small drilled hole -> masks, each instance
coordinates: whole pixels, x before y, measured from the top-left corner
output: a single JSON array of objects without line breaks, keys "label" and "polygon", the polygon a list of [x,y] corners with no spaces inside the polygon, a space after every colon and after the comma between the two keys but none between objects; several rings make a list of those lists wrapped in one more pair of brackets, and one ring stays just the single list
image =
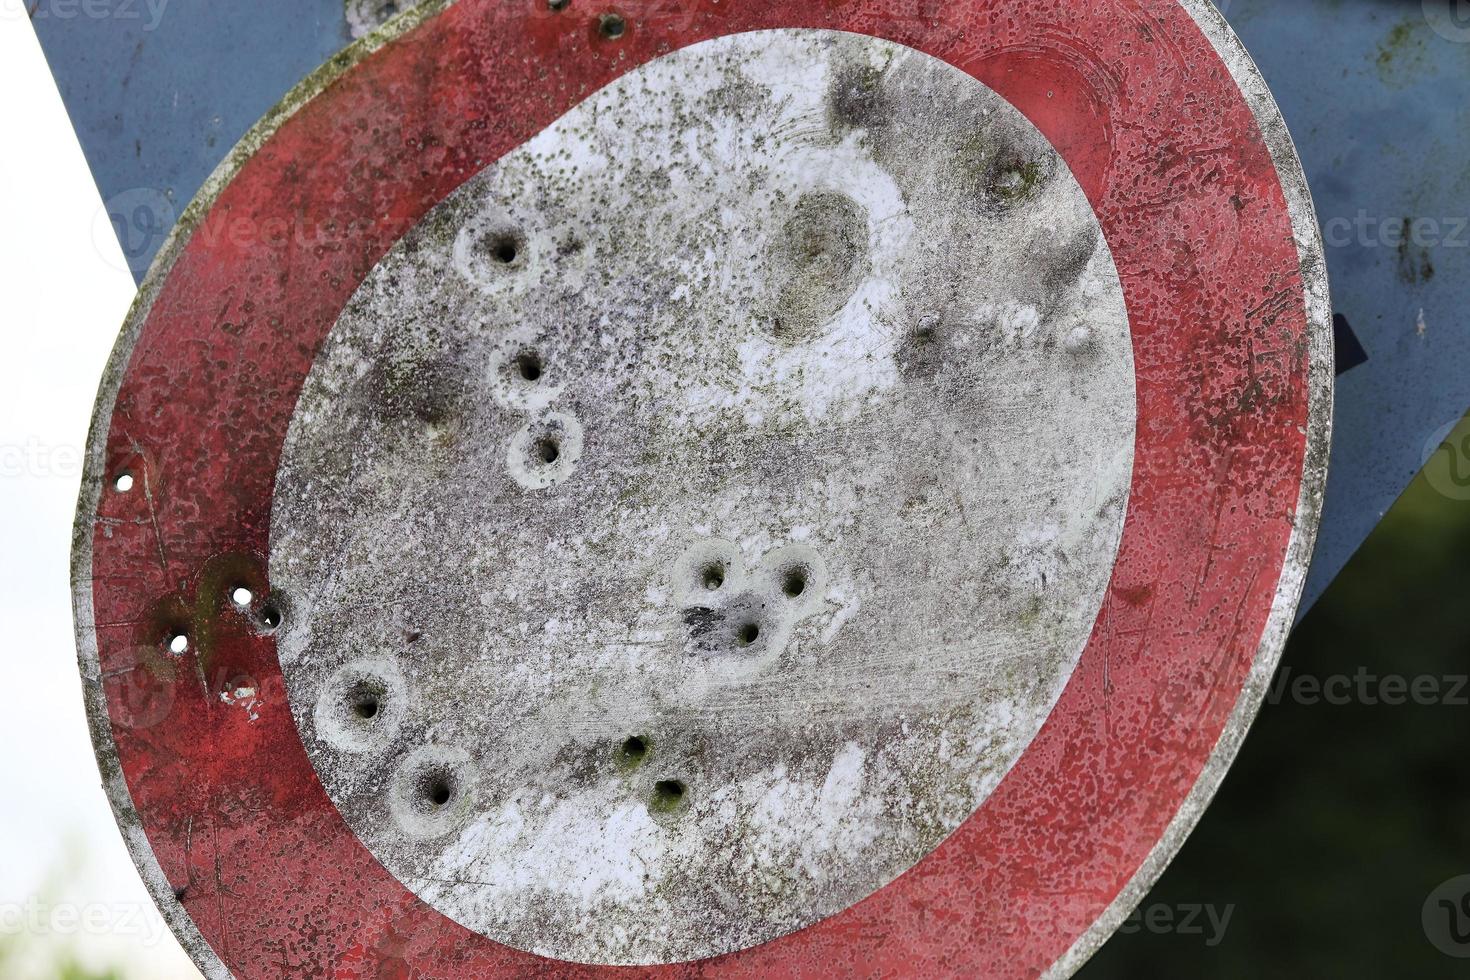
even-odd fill
[{"label": "small drilled hole", "polygon": [[560,456],[560,447],[556,440],[549,438],[545,438],[537,441],[533,449],[534,457],[544,465],[551,465],[557,462]]},{"label": "small drilled hole", "polygon": [[130,492],[134,485],[134,477],[128,473],[123,473],[117,476],[114,484],[115,488],[118,492],[125,493]]},{"label": "small drilled hole", "polygon": [[565,11],[570,7],[571,0],[547,0],[547,6],[550,11],[558,13]]},{"label": "small drilled hole", "polygon": [[725,568],[720,563],[712,563],[703,569],[700,580],[703,587],[708,591],[715,591],[719,589],[725,584],[726,576]]},{"label": "small drilled hole", "polygon": [[254,597],[250,589],[242,586],[234,589],[231,594],[231,601],[238,607],[244,608],[248,607],[252,604]]},{"label": "small drilled hole", "polygon": [[806,592],[808,585],[808,577],[806,571],[800,568],[786,570],[782,584],[783,591],[789,598],[798,598]]},{"label": "small drilled hole", "polygon": [[260,622],[266,629],[274,629],[278,627],[283,619],[280,611],[275,605],[266,605],[261,609],[259,614]]},{"label": "small drilled hole", "polygon": [[758,624],[754,623],[746,623],[739,627],[736,634],[737,643],[741,646],[749,646],[755,643],[759,639],[760,631]]},{"label": "small drilled hole", "polygon": [[181,655],[187,652],[189,648],[189,639],[186,633],[179,632],[171,636],[168,642],[168,650],[175,655]]},{"label": "small drilled hole", "polygon": [[519,377],[528,382],[534,382],[540,380],[543,374],[543,365],[538,355],[533,352],[525,352],[517,357],[515,364]]},{"label": "small drilled hole", "polygon": [[686,784],[678,780],[661,780],[655,784],[652,804],[654,808],[665,812],[675,810],[684,802],[688,792]]},{"label": "small drilled hole", "polygon": [[619,14],[611,13],[602,14],[599,21],[599,32],[602,37],[611,40],[619,39],[626,33],[627,25],[625,18]]},{"label": "small drilled hole", "polygon": [[649,754],[649,747],[647,742],[643,737],[633,736],[626,739],[622,744],[620,751],[622,757],[626,762],[635,763],[642,761]]}]

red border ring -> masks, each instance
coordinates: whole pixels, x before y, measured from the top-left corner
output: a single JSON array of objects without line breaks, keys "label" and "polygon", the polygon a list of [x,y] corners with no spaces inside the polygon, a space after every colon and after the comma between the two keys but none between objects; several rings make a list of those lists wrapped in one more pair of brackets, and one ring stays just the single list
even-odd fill
[{"label": "red border ring", "polygon": [[[1274,670],[1310,555],[1324,481],[1332,380],[1325,265],[1300,166],[1264,84],[1224,22],[1204,0],[1098,0],[1082,9],[1064,0],[827,0],[800,5],[763,0],[626,0],[618,8],[630,28],[617,40],[603,39],[585,2],[553,15],[540,0],[431,0],[324,67],[243,140],[189,209],[149,275],[121,335],[99,393],[78,517],[73,564],[78,643],[97,755],[127,843],[166,917],[206,974],[249,976],[723,976],[946,975],[1015,977],[1070,973],[1117,926],[1170,859],[1222,778]],[[242,579],[264,595],[272,486],[285,433],[305,374],[348,297],[395,241],[455,188],[621,74],[676,48],[737,31],[796,27],[858,31],[917,48],[970,72],[1021,109],[1062,153],[1099,215],[1124,287],[1134,338],[1139,417],[1132,496],[1111,587],[1082,660],[1047,723],[991,797],[926,860],[853,908],[777,941],[712,960],[644,969],[578,967],[507,948],[459,926],[419,900],[375,861],[342,820],[316,778],[291,717],[270,631],[227,605],[225,582]],[[219,695],[244,685],[256,693],[258,721],[222,706]],[[181,659],[162,653],[166,635],[187,630],[193,648]],[[112,488],[121,471],[136,477],[131,493]]]}]

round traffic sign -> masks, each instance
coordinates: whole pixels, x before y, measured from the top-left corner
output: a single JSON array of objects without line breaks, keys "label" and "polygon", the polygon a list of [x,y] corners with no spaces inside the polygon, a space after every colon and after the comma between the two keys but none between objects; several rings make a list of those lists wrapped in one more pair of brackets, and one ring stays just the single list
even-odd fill
[{"label": "round traffic sign", "polygon": [[99,758],[134,857],[200,967],[237,976],[730,975],[1032,975],[1070,973],[1118,925],[1180,844],[1228,766],[1275,665],[1306,566],[1322,491],[1331,373],[1325,272],[1300,167],[1259,75],[1205,2],[903,4],[879,0],[796,9],[761,1],[608,7],[464,1],[423,5],[311,79],[245,140],[187,213],[144,285],[100,393],[75,545],[77,630]]}]

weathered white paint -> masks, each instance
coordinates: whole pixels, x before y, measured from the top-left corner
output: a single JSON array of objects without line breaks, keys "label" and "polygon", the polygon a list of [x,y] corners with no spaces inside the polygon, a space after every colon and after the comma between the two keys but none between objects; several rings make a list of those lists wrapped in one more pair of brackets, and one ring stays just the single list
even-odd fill
[{"label": "weathered white paint", "polygon": [[[280,649],[294,714],[322,780],[354,830],[389,869],[443,913],[500,942],[574,961],[646,964],[748,948],[841,910],[913,866],[976,808],[1033,738],[1082,652],[1112,569],[1130,482],[1135,418],[1131,344],[1118,277],[1085,196],[1046,139],[989,89],[948,65],[884,41],[828,32],[770,32],[727,37],[674,53],[624,77],[453,195],[383,260],[342,315],[308,381],[283,454],[273,517],[271,581],[293,604]],[[381,669],[385,702],[370,720],[342,710],[357,681]],[[559,433],[554,464],[533,456],[545,432]],[[801,596],[783,592],[791,567],[805,574]],[[673,803],[658,783],[678,780],[688,791]],[[635,761],[622,748],[636,735],[649,749]],[[701,577],[713,562],[723,570],[715,589]]]}]

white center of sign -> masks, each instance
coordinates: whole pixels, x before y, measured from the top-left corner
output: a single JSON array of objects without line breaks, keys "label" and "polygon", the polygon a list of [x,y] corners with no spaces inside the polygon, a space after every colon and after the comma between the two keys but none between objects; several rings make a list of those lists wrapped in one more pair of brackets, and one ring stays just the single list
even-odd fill
[{"label": "white center of sign", "polygon": [[1135,394],[1130,333],[1119,280],[1089,201],[1053,147],[1024,117],[970,75],[913,50],[853,34],[796,30],[728,36],[673,53],[627,74],[469,182],[425,218],[370,274],[332,331],[300,398],[278,474],[269,571],[291,608],[280,651],[294,716],[324,787],[372,854],[428,904],[495,941],[561,959],[616,965],[678,961],[743,949],[805,927],[864,898],[922,860],[987,797],[1036,734],[1081,657],[1110,579],[1132,478]]}]

